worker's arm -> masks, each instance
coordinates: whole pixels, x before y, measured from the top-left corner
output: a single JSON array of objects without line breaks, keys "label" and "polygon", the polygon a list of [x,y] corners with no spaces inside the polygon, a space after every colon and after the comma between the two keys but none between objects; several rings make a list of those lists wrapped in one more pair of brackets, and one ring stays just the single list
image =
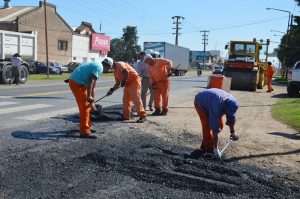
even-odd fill
[{"label": "worker's arm", "polygon": [[121,83],[121,85],[119,86],[124,87],[125,86],[127,82],[128,76],[129,73],[128,73],[127,69],[124,69],[122,72],[123,77]]},{"label": "worker's arm", "polygon": [[230,139],[234,140],[235,141],[239,139],[239,136],[235,133],[234,124],[230,124],[229,126],[230,130]]},{"label": "worker's arm", "polygon": [[89,81],[87,87],[87,100],[89,103],[93,103],[94,101],[94,95],[95,97],[94,91],[97,79],[97,77],[96,76],[92,74],[89,78]]}]

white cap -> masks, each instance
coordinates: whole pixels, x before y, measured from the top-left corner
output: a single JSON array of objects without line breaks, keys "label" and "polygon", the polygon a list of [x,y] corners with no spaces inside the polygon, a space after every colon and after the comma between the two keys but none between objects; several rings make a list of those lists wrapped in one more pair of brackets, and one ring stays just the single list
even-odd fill
[{"label": "white cap", "polygon": [[113,65],[113,59],[109,57],[105,57],[107,58],[103,58],[105,59],[101,62],[105,62],[104,63],[109,65],[111,68]]},{"label": "white cap", "polygon": [[150,54],[146,54],[144,57],[143,62],[144,62],[148,59],[153,59],[153,58]]}]

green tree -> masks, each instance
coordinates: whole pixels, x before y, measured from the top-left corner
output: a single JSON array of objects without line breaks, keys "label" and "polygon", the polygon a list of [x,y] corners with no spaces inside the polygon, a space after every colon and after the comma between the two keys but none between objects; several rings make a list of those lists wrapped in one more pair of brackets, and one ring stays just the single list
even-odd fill
[{"label": "green tree", "polygon": [[136,61],[136,57],[141,48],[138,44],[137,28],[132,26],[128,26],[124,28],[123,29],[123,34],[121,38],[116,38],[111,40],[111,50],[108,55],[108,56],[112,57],[115,61],[121,61],[128,62],[130,63],[134,58]]},{"label": "green tree", "polygon": [[[290,27],[290,29],[289,33],[284,35],[281,40],[281,42],[279,46],[276,50],[276,51],[278,55],[278,59],[282,62],[284,66],[291,67],[296,61],[300,60],[300,18],[299,16],[295,16],[292,20],[293,20],[293,26]],[[295,0],[298,4],[300,7],[300,0]]]}]

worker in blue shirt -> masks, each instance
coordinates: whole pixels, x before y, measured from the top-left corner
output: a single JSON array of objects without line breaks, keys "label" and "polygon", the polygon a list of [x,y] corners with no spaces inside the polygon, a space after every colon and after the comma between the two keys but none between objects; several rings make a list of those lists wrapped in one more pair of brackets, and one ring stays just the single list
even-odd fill
[{"label": "worker in blue shirt", "polygon": [[96,139],[97,137],[91,134],[92,130],[91,129],[91,123],[90,114],[91,106],[94,105],[94,101],[96,81],[98,80],[103,71],[103,67],[101,63],[97,62],[87,62],[78,66],[71,74],[68,82],[73,94],[74,95],[79,109],[80,117],[80,138]]},{"label": "worker in blue shirt", "polygon": [[230,139],[234,140],[238,140],[239,138],[235,133],[234,125],[236,120],[235,116],[238,108],[238,103],[234,97],[230,94],[220,89],[214,88],[206,89],[196,94],[194,104],[201,121],[202,127],[203,138],[202,142],[201,147],[205,152],[213,154],[217,157],[222,157],[218,148],[218,135],[221,131],[223,129],[224,125],[223,115],[226,115],[226,125],[228,125],[230,129]]}]

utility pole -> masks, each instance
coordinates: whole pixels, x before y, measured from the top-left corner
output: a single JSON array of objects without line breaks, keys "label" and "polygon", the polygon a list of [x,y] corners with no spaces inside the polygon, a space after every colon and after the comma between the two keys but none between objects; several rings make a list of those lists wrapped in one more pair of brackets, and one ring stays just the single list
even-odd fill
[{"label": "utility pole", "polygon": [[48,50],[48,43],[47,28],[47,15],[46,4],[46,0],[44,0],[44,10],[45,26],[45,34],[46,50],[46,57],[47,73],[47,77],[49,77],[49,65]]},{"label": "utility pole", "polygon": [[102,19],[100,22],[100,28],[99,29],[101,34],[102,24]]},{"label": "utility pole", "polygon": [[203,65],[204,69],[206,69],[205,66],[205,58],[206,46],[208,43],[207,44],[208,38],[207,40],[208,35],[206,35],[210,32],[208,30],[204,30],[199,32],[203,33],[202,37],[203,35],[202,44],[204,44],[203,57]]},{"label": "utility pole", "polygon": [[172,19],[174,20],[173,24],[176,24],[175,28],[172,28],[176,30],[176,32],[174,33],[172,33],[176,35],[175,40],[175,45],[178,45],[178,35],[180,34],[179,31],[181,28],[178,26],[183,22],[180,22],[180,19],[183,19],[184,21],[184,17],[180,16],[173,16]]}]

